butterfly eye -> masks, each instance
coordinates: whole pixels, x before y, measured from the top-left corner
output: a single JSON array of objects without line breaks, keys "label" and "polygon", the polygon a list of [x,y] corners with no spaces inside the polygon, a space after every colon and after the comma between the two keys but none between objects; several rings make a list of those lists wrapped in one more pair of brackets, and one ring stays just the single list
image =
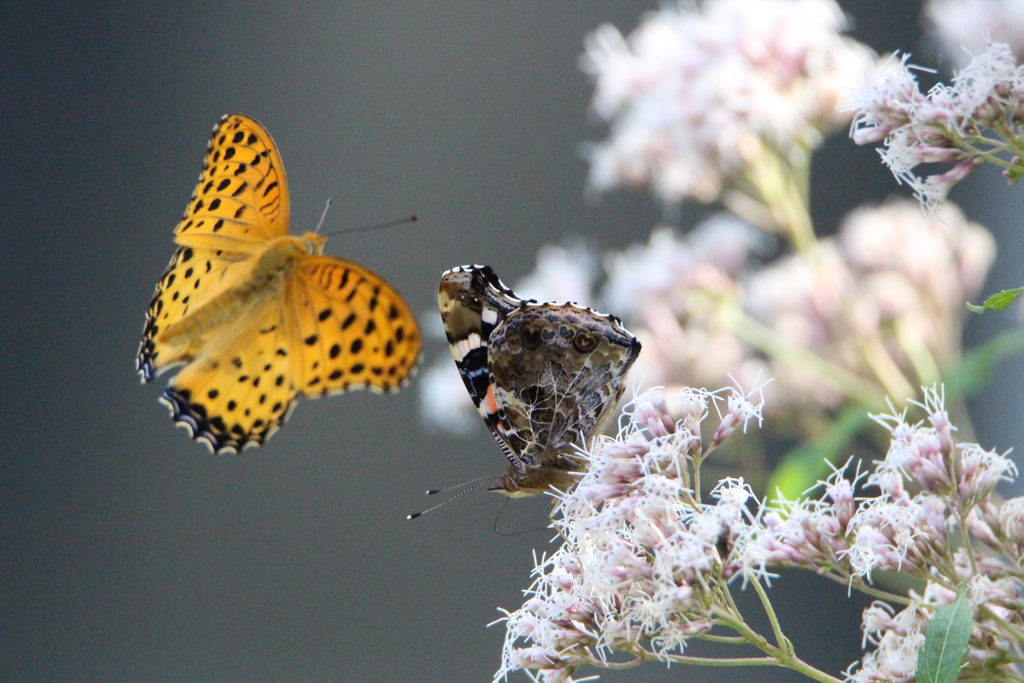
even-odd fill
[{"label": "butterfly eye", "polygon": [[475,312],[481,312],[483,307],[481,298],[466,292],[460,292],[458,296],[458,301],[460,306],[465,307]]},{"label": "butterfly eye", "polygon": [[542,342],[541,331],[532,325],[527,325],[522,328],[521,334],[524,346],[528,349],[533,350],[538,348]]},{"label": "butterfly eye", "polygon": [[573,341],[573,345],[576,350],[582,353],[589,353],[594,350],[597,344],[597,339],[589,333],[581,330],[575,337]]}]

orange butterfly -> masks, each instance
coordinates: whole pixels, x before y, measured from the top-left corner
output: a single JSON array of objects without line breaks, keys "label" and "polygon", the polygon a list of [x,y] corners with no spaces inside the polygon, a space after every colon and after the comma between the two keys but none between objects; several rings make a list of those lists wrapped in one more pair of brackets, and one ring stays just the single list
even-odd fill
[{"label": "orange butterfly", "polygon": [[327,238],[318,234],[289,235],[290,204],[284,169],[274,141],[264,127],[246,115],[226,115],[213,130],[199,182],[173,238],[179,246],[158,284],[150,305],[136,364],[143,384],[170,367],[185,364],[160,397],[170,409],[174,420],[217,453],[261,444],[285,421],[298,396],[314,397],[363,388],[381,392],[398,390],[413,376],[420,356],[420,337],[415,318],[403,298],[382,278],[358,264],[321,254]]}]

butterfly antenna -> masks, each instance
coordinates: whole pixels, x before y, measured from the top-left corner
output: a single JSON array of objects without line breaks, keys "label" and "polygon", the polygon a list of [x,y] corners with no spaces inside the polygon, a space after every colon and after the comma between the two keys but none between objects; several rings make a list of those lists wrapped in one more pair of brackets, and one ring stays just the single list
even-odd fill
[{"label": "butterfly antenna", "polygon": [[461,489],[461,488],[481,482],[495,479],[494,475],[481,477],[448,487],[435,489],[428,489],[425,493],[428,495],[434,495],[445,492]]},{"label": "butterfly antenna", "polygon": [[318,235],[326,217],[326,215],[332,203],[332,199],[328,198],[326,201],[325,207],[316,228],[314,232]]},{"label": "butterfly antenna", "polygon": [[546,530],[550,528],[549,526],[513,532],[503,532],[498,529],[498,525],[501,516],[506,506],[511,498],[506,497],[496,517],[493,525],[493,529],[496,534],[503,537],[512,537],[518,535],[537,532]]},{"label": "butterfly antenna", "polygon": [[419,217],[415,214],[398,219],[382,223],[367,226],[363,226],[352,228],[343,229],[330,233],[326,233],[326,236],[333,236],[341,234],[347,234],[372,231],[402,225],[408,223],[415,223]]},{"label": "butterfly antenna", "polygon": [[[470,482],[446,489],[434,489],[426,491],[428,495],[433,495],[440,492],[455,489],[462,487],[466,487],[454,495],[431,507],[422,511],[407,515],[408,520],[415,519],[425,514],[443,506],[457,499],[466,493],[475,489],[487,481],[493,481],[496,477],[490,476]],[[467,484],[474,484],[468,487]]]}]

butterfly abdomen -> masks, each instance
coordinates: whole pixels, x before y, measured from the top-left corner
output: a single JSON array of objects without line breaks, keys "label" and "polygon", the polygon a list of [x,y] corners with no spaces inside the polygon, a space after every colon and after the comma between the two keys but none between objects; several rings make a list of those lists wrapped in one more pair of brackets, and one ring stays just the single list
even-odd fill
[{"label": "butterfly abdomen", "polygon": [[159,342],[178,347],[189,345],[197,341],[210,331],[230,321],[238,320],[244,312],[280,295],[286,276],[299,258],[307,253],[306,240],[289,234],[274,241],[260,254],[254,257],[255,262],[249,277],[217,295],[181,320],[162,331],[157,338]]}]

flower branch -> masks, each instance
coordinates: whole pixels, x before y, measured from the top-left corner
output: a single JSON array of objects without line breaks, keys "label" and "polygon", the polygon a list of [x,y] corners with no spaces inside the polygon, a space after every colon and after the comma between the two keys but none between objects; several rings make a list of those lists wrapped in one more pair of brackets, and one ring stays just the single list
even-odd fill
[{"label": "flower branch", "polygon": [[[871,474],[846,477],[849,463],[820,484],[825,497],[767,505],[758,501],[742,481],[725,479],[713,490],[713,502],[700,503],[681,483],[682,474],[697,467],[691,448],[713,401],[726,406],[708,442],[737,439],[753,420],[760,425],[764,403],[760,392],[684,390],[672,395],[654,389],[634,399],[615,439],[605,438],[581,455],[591,466],[575,489],[560,495],[553,523],[562,540],[561,548],[538,563],[526,604],[506,617],[507,638],[499,680],[515,670],[545,671],[545,680],[568,680],[581,665],[602,667],[616,651],[631,657],[629,665],[650,661],[730,666],[776,664],[828,683],[841,680],[802,661],[781,628],[766,588],[772,569],[802,567],[880,599],[864,612],[865,642],[874,646],[846,681],[899,680],[912,674],[936,607],[952,602],[965,580],[976,620],[961,680],[1006,680],[1019,675],[1016,652],[1024,651],[1024,582],[1019,575],[1024,548],[1024,498],[996,504],[990,496],[996,483],[1017,473],[1007,456],[956,440],[941,388],[933,388],[912,406],[926,413],[922,422],[907,422],[907,409],[872,416],[891,436],[889,451]],[[738,578],[757,593],[771,625],[773,643],[750,628],[733,599],[729,585]],[[682,652],[692,638],[759,648],[767,658],[721,658],[689,657]],[[871,574],[880,571],[898,571],[922,582],[923,590],[903,596],[869,585]],[[877,489],[877,496],[854,497],[857,485]],[[912,496],[905,486],[912,481],[922,490]],[[723,627],[736,635],[709,633]],[[700,461],[707,461],[708,447],[702,448]]]}]

